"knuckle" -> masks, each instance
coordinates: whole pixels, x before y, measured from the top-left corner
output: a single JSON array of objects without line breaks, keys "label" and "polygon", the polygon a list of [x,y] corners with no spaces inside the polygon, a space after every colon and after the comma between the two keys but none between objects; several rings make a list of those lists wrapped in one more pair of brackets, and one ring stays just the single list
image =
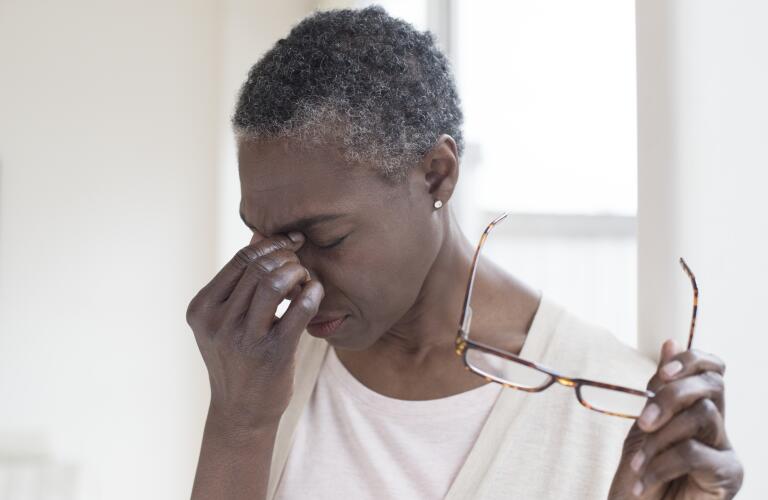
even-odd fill
[{"label": "knuckle", "polygon": [[199,307],[197,302],[194,298],[189,304],[186,311],[185,318],[186,316],[186,321],[189,326],[193,326],[196,322],[198,315]]},{"label": "knuckle", "polygon": [[[211,329],[211,335],[216,342],[220,342],[220,339],[226,338],[226,332],[222,325],[218,325],[218,326]],[[240,336],[236,333],[233,337],[233,342],[239,342]]]},{"label": "knuckle", "polygon": [[691,457],[695,454],[696,449],[695,444],[693,439],[686,439],[675,448],[677,455],[684,461],[690,461]]},{"label": "knuckle", "polygon": [[239,352],[250,356],[259,351],[264,339],[262,335],[249,335],[245,329],[239,328],[234,333],[232,336],[232,343],[234,348]]},{"label": "knuckle", "polygon": [[291,276],[291,280],[298,276],[303,276],[307,272],[305,267],[300,264],[301,263],[295,262],[290,262],[283,265],[282,267],[287,275]]},{"label": "knuckle", "polygon": [[706,353],[697,348],[692,348],[687,351],[684,351],[682,354],[692,361],[695,361],[701,359],[702,357],[706,357]]},{"label": "knuckle", "polygon": [[265,372],[265,375],[271,379],[276,376],[279,371],[283,369],[286,356],[286,347],[279,336],[273,334],[269,334],[260,338],[260,343],[250,350],[255,356],[258,363]]},{"label": "knuckle", "polygon": [[307,313],[312,314],[316,313],[319,307],[319,303],[310,297],[306,296],[300,300],[299,305],[304,312]]},{"label": "knuckle", "polygon": [[269,274],[279,266],[278,262],[270,255],[265,255],[255,260],[251,265],[258,271],[262,274]]},{"label": "knuckle", "polygon": [[680,384],[685,381],[685,379],[681,379],[666,385],[656,396],[656,402],[662,410],[674,408],[676,403],[680,398],[682,393]]},{"label": "knuckle", "polygon": [[713,355],[713,358],[716,363],[719,367],[719,370],[720,374],[724,374],[726,369],[726,365],[725,361],[717,356]]},{"label": "knuckle", "polygon": [[187,324],[193,328],[199,326],[205,318],[205,314],[207,310],[206,302],[202,295],[199,292],[189,303],[186,310],[185,317]]},{"label": "knuckle", "polygon": [[646,457],[651,457],[655,456],[657,448],[657,444],[655,436],[648,436],[639,448],[643,452]]},{"label": "knuckle", "polygon": [[287,281],[279,274],[275,273],[271,273],[265,277],[260,284],[261,290],[271,296],[287,294]]},{"label": "knuckle", "polygon": [[713,392],[718,395],[723,393],[725,389],[724,379],[718,372],[708,371],[703,374],[703,376]]},{"label": "knuckle", "polygon": [[696,349],[691,349],[689,352],[690,362],[703,365],[704,366],[714,366],[713,370],[721,374],[723,374],[725,370],[725,362],[716,355]]},{"label": "knuckle", "polygon": [[706,420],[710,422],[714,420],[719,415],[719,411],[716,405],[712,400],[708,398],[704,398],[699,401],[698,405],[700,406],[702,415]]},{"label": "knuckle", "polygon": [[290,262],[299,262],[298,255],[297,257],[296,253],[287,248],[284,248],[277,250],[271,254],[281,265]]},{"label": "knuckle", "polygon": [[660,379],[659,375],[657,371],[651,378],[648,383],[646,387],[647,389],[651,390],[658,389],[662,382],[661,377]]},{"label": "knuckle", "polygon": [[659,476],[658,471],[656,467],[650,467],[645,471],[644,478],[644,483],[649,484],[655,484],[659,480]]},{"label": "knuckle", "polygon": [[696,429],[696,435],[708,434],[712,428],[712,424],[717,414],[717,409],[713,402],[707,398],[703,398],[697,402],[694,409],[694,417]]},{"label": "knuckle", "polygon": [[701,441],[712,445],[716,445],[722,441],[720,418],[719,409],[712,400],[707,398],[699,402],[700,411],[698,415],[697,422],[696,435],[699,436]]},{"label": "knuckle", "polygon": [[733,473],[730,479],[734,482],[736,490],[740,489],[743,482],[744,474],[744,467],[742,463],[739,459],[734,456],[733,459]]},{"label": "knuckle", "polygon": [[624,442],[623,449],[623,453],[628,456],[633,456],[638,450],[642,449],[647,441],[646,436],[641,432],[634,431],[630,431],[630,432]]},{"label": "knuckle", "polygon": [[235,254],[235,258],[241,265],[245,266],[249,265],[258,255],[252,247],[248,246],[241,249]]},{"label": "knuckle", "polygon": [[293,242],[286,236],[279,235],[262,241],[258,243],[256,249],[256,253],[260,256],[277,251],[281,249],[287,248]]},{"label": "knuckle", "polygon": [[686,367],[691,365],[695,363],[700,357],[700,353],[694,348],[681,352],[672,358],[681,362]]}]

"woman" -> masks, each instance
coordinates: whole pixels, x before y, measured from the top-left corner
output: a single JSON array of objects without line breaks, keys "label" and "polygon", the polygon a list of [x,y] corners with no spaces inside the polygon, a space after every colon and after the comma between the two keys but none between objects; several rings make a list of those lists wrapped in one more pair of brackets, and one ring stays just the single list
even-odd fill
[{"label": "woman", "polygon": [[[594,413],[578,405],[570,391],[555,389],[533,394],[504,389],[464,369],[454,343],[474,248],[459,229],[449,203],[457,184],[463,147],[459,101],[447,62],[430,37],[377,8],[316,13],[299,24],[253,67],[242,89],[233,120],[238,139],[242,218],[255,236],[191,301],[187,315],[210,375],[211,400],[193,492],[193,499],[337,498],[731,498],[739,489],[743,472],[723,429],[723,364],[713,356],[665,343],[658,370],[645,358],[507,274],[481,262],[474,285],[473,336],[499,348],[579,376],[593,372],[604,378],[646,379],[655,393],[637,422]],[[286,297],[293,302],[279,320],[275,309]]]}]

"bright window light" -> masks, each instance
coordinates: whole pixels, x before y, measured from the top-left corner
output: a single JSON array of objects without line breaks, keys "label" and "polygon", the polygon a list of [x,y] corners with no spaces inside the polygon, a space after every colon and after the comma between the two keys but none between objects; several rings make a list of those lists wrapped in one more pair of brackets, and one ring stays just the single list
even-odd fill
[{"label": "bright window light", "polygon": [[478,201],[481,208],[493,211],[510,210],[523,213],[636,215],[636,116],[634,1],[630,0],[515,0],[502,2],[491,1],[453,2],[454,63],[466,118],[466,139],[478,159],[476,181],[485,194]]}]

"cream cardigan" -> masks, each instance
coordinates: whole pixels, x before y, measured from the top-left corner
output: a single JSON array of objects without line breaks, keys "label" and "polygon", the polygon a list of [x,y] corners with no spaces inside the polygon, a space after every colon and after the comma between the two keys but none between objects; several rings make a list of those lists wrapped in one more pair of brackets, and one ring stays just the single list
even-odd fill
[{"label": "cream cardigan", "polygon": [[[579,404],[572,389],[555,384],[543,392],[533,393],[504,389],[497,400],[465,462],[444,499],[591,499],[605,498],[618,462],[623,442],[633,421],[589,411]],[[581,320],[542,293],[542,299],[521,352],[521,357],[544,364],[566,375],[593,379],[643,389],[655,369],[654,363],[635,350],[621,343],[606,330]],[[279,423],[270,472],[267,499],[272,500],[288,457],[295,428],[314,387],[328,344],[304,332],[298,345],[293,396]]]}]

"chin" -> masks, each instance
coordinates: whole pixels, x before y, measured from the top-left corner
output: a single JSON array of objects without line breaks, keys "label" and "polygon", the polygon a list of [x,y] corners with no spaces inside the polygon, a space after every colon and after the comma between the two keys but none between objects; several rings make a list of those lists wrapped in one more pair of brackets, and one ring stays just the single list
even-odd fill
[{"label": "chin", "polygon": [[338,334],[324,338],[331,346],[342,349],[356,351],[362,351],[368,349],[378,340],[378,336],[374,337],[369,337],[371,330],[366,328],[359,328],[357,324],[351,321],[351,317],[346,320],[345,328],[340,329]]}]

